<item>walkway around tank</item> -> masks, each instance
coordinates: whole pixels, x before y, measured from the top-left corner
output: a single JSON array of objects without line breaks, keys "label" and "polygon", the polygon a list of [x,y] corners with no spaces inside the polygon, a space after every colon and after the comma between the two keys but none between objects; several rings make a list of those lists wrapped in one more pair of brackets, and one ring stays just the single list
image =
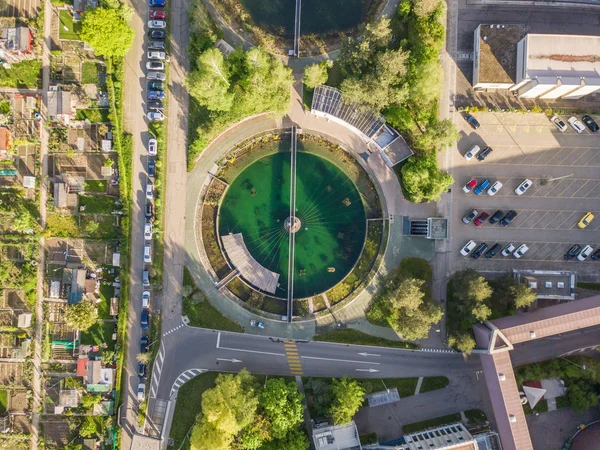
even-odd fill
[{"label": "walkway around tank", "polygon": [[[418,256],[429,260],[433,255],[433,243],[429,241],[412,239],[411,247],[415,244],[411,252],[406,251],[408,238],[403,236],[400,216],[429,217],[435,214],[435,204],[412,204],[403,198],[400,185],[394,172],[387,167],[378,153],[368,153],[362,139],[343,126],[315,117],[303,109],[300,75],[293,88],[290,110],[284,118],[276,119],[266,115],[260,115],[241,122],[224,133],[209,145],[200,156],[194,169],[188,176],[188,183],[186,234],[187,264],[197,284],[223,314],[241,324],[249,333],[261,333],[258,329],[246,326],[256,315],[243,308],[238,300],[218,292],[212,279],[203,267],[202,258],[197,246],[202,244],[195,230],[197,220],[196,213],[200,191],[223,154],[237,143],[262,132],[290,127],[296,125],[307,133],[317,134],[338,142],[356,156],[370,176],[376,179],[381,187],[382,201],[387,207],[387,215],[391,217],[389,238],[386,252],[378,274],[363,293],[342,309],[335,311],[335,318],[352,328],[383,338],[398,340],[398,336],[392,329],[373,325],[365,319],[364,314],[384,275],[397,267],[402,259],[409,256]],[[334,325],[335,320],[328,315],[316,320],[289,323],[265,319],[268,335],[300,339],[310,339],[318,327]],[[444,347],[440,339],[440,334],[432,329],[431,338],[421,343],[429,347]]]},{"label": "walkway around tank", "polygon": [[297,230],[296,225],[296,183],[297,179],[296,174],[297,152],[297,130],[294,125],[292,128],[290,159],[290,201],[288,239],[288,276],[287,299],[287,320],[290,324],[293,319],[294,284],[295,256],[295,234]]}]

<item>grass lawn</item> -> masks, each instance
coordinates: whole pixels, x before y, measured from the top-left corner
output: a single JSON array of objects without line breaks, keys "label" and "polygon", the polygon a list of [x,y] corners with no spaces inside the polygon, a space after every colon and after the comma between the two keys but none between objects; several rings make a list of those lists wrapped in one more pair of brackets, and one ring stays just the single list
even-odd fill
[{"label": "grass lawn", "polygon": [[[114,225],[114,217],[110,216],[102,216],[82,215],[80,218],[81,224],[80,229],[75,237],[87,237],[95,239],[106,239],[113,240],[118,238],[120,234],[120,229]],[[93,223],[98,225],[89,225]]]},{"label": "grass lawn", "polygon": [[400,397],[403,398],[413,396],[418,382],[418,378],[389,378],[387,379],[358,379],[357,381],[362,384],[367,394],[386,390],[396,388]]},{"label": "grass lawn", "polygon": [[478,409],[472,409],[464,412],[470,424],[479,424],[487,422],[487,418],[486,414],[482,411]]},{"label": "grass lawn", "polygon": [[114,350],[114,341],[112,340],[112,336],[116,322],[98,322],[93,326],[85,333],[81,333],[81,337],[80,344],[99,345],[106,343],[108,347],[108,350]]},{"label": "grass lawn", "polygon": [[243,333],[244,329],[236,323],[222,315],[216,308],[212,306],[208,300],[195,301],[187,297],[183,299],[183,315],[187,315],[190,320],[190,324],[191,326],[229,331]]},{"label": "grass lawn", "polygon": [[426,377],[424,378],[421,386],[420,393],[423,393],[435,390],[442,389],[448,386],[449,382],[448,378],[441,376],[435,377]]},{"label": "grass lawn", "polygon": [[600,291],[600,283],[593,283],[579,282],[581,283],[577,283],[577,287],[585,289],[592,290]]},{"label": "grass lawn", "polygon": [[99,294],[102,300],[101,302],[97,303],[98,313],[98,317],[101,319],[112,319],[112,316],[110,314],[110,300],[114,295],[114,289],[113,285],[101,283],[100,288]]},{"label": "grass lawn", "polygon": [[98,64],[93,61],[85,61],[82,65],[82,72],[81,76],[82,80],[82,84],[98,84],[99,80],[98,73]]},{"label": "grass lawn", "polygon": [[109,196],[105,196],[97,195],[99,196],[79,195],[79,207],[85,206],[85,210],[80,212],[86,214],[110,214],[115,208],[115,199]]},{"label": "grass lawn", "polygon": [[448,415],[435,418],[419,422],[408,424],[402,426],[403,434],[407,434],[423,430],[430,427],[440,426],[453,423],[460,422],[461,418],[460,412],[454,414]]},{"label": "grass lawn", "polygon": [[76,112],[76,120],[88,120],[93,123],[105,123],[110,122],[109,114],[109,110],[106,108],[97,108],[95,109],[78,109]]},{"label": "grass lawn", "polygon": [[570,403],[567,396],[565,395],[556,398],[556,405],[558,409],[560,409],[570,407]]},{"label": "grass lawn", "polygon": [[68,40],[80,40],[79,34],[81,31],[81,22],[74,22],[72,14],[69,10],[60,10],[59,15],[59,39]]},{"label": "grass lawn", "polygon": [[86,180],[85,183],[85,190],[89,192],[96,192],[105,193],[107,188],[107,181],[105,180]]},{"label": "grass lawn", "polygon": [[315,341],[332,342],[336,343],[364,345],[396,348],[415,349],[419,347],[412,343],[400,341],[392,341],[387,339],[381,338],[364,333],[353,329],[348,328],[344,329],[334,330],[328,332],[316,335],[312,338]]},{"label": "grass lawn", "polygon": [[8,409],[8,391],[6,390],[0,390],[0,413],[5,413]]},{"label": "grass lawn", "polygon": [[364,434],[359,436],[360,442],[362,446],[366,445],[378,443],[376,433],[372,433]]},{"label": "grass lawn", "polygon": [[523,405],[524,413],[527,415],[533,414],[535,411],[536,413],[543,412],[547,412],[548,410],[548,405],[547,400],[544,399],[539,402],[538,403],[533,410],[531,409],[529,404]]},{"label": "grass lawn", "polygon": [[40,84],[41,68],[41,62],[38,60],[34,60],[30,61],[25,61],[16,64],[12,64],[10,69],[6,69],[0,66],[0,87],[27,88],[38,88]]}]

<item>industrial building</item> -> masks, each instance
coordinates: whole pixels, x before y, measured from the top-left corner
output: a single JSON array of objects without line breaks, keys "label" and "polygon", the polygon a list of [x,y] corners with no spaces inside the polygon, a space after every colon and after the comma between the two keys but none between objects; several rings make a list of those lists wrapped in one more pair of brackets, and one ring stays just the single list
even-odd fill
[{"label": "industrial building", "polygon": [[478,89],[508,89],[521,99],[566,100],[577,99],[600,91],[600,48],[600,37],[592,36],[525,34],[525,28],[521,25],[483,24],[477,27],[474,34],[473,86]]}]

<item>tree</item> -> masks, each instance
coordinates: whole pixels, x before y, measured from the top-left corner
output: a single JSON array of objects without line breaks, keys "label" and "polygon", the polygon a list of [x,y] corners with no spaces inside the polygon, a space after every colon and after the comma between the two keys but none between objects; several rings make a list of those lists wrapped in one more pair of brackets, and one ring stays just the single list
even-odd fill
[{"label": "tree", "polygon": [[296,383],[293,382],[287,383],[281,378],[276,378],[267,380],[265,389],[260,398],[260,405],[264,410],[267,418],[271,424],[271,433],[274,438],[283,438],[287,433],[291,429],[303,421],[303,412],[302,395],[298,390]]},{"label": "tree", "polygon": [[244,450],[252,450],[263,449],[263,444],[268,441],[272,441],[272,437],[270,433],[271,424],[265,416],[261,414],[257,414],[253,423],[246,427],[242,432],[239,439],[241,446]]},{"label": "tree", "polygon": [[326,61],[320,63],[316,63],[305,67],[303,70],[303,82],[306,87],[313,89],[317,86],[322,85],[326,83],[328,78],[328,65]]},{"label": "tree", "polygon": [[91,409],[94,405],[99,403],[101,400],[101,395],[83,394],[81,404],[83,408],[87,410]]},{"label": "tree", "polygon": [[413,10],[416,15],[420,17],[424,17],[428,16],[434,12],[440,5],[440,0],[413,0]]},{"label": "tree", "polygon": [[79,428],[79,435],[83,437],[87,438],[95,436],[101,436],[101,431],[100,422],[96,421],[94,417],[85,417],[82,422]]},{"label": "tree", "polygon": [[353,417],[363,403],[365,392],[361,385],[355,380],[350,379],[344,376],[342,379],[332,379],[331,390],[333,399],[330,409],[330,413],[335,424],[346,424],[351,422]]},{"label": "tree", "polygon": [[446,192],[450,186],[455,182],[450,174],[440,171],[435,153],[419,157],[413,156],[408,159],[401,169],[402,179],[402,183],[406,196],[414,203],[437,201],[443,192]]},{"label": "tree", "polygon": [[472,350],[476,347],[476,342],[470,334],[466,333],[460,333],[458,334],[450,335],[448,339],[448,345],[468,355],[471,354]]},{"label": "tree", "polygon": [[455,126],[451,120],[445,119],[440,121],[436,119],[428,125],[424,133],[415,139],[415,147],[424,152],[436,152],[444,149],[449,146],[454,144],[459,138],[459,134]]},{"label": "tree", "polygon": [[521,283],[515,283],[510,286],[509,289],[510,294],[513,299],[516,308],[522,308],[530,306],[537,298],[537,294],[533,292],[531,288],[525,284]]},{"label": "tree", "polygon": [[312,392],[313,406],[318,416],[326,416],[329,412],[329,406],[332,400],[331,385],[326,380],[319,378],[312,378],[305,384],[305,388]]},{"label": "tree", "polygon": [[[464,329],[468,332],[474,322],[481,322],[487,320],[491,314],[491,309],[487,303],[492,294],[492,289],[486,279],[473,269],[468,269],[454,274],[452,282],[453,307],[464,321]],[[469,318],[472,320],[464,320]]]},{"label": "tree", "polygon": [[65,322],[70,326],[82,332],[86,331],[96,323],[98,318],[98,311],[95,305],[85,299],[76,304],[67,306],[64,318]]},{"label": "tree", "polygon": [[228,91],[230,87],[229,74],[224,59],[223,55],[217,48],[209,48],[198,57],[196,70],[193,70],[188,77],[186,85],[190,94],[202,105],[211,111],[227,111],[231,109],[234,99],[234,95]]},{"label": "tree", "polygon": [[296,427],[289,431],[283,439],[275,439],[269,442],[266,442],[261,448],[261,450],[308,450],[310,446],[307,435],[300,429]]},{"label": "tree", "polygon": [[191,450],[230,450],[233,439],[233,435],[218,428],[212,423],[201,419],[193,428],[190,438],[190,446]]},{"label": "tree", "polygon": [[107,57],[124,57],[131,46],[134,36],[134,32],[123,16],[123,12],[117,9],[100,7],[94,9],[90,9],[85,12],[82,17],[80,37],[91,46],[97,55]]},{"label": "tree", "polygon": [[147,352],[148,353],[139,353],[136,355],[136,359],[139,363],[148,364],[149,364],[152,359],[151,353]]},{"label": "tree", "polygon": [[577,413],[581,414],[582,413],[589,408],[598,405],[598,398],[587,381],[577,381],[569,385],[567,389],[567,396],[572,409]]}]

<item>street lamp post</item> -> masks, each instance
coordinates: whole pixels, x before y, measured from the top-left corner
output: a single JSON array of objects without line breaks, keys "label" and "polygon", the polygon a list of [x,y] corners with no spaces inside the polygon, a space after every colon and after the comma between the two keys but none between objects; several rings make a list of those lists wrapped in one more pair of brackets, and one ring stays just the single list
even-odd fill
[{"label": "street lamp post", "polygon": [[568,362],[579,367],[584,370],[586,370],[586,366],[584,365],[580,365],[571,361],[564,357],[561,357],[561,359],[563,359]]}]

